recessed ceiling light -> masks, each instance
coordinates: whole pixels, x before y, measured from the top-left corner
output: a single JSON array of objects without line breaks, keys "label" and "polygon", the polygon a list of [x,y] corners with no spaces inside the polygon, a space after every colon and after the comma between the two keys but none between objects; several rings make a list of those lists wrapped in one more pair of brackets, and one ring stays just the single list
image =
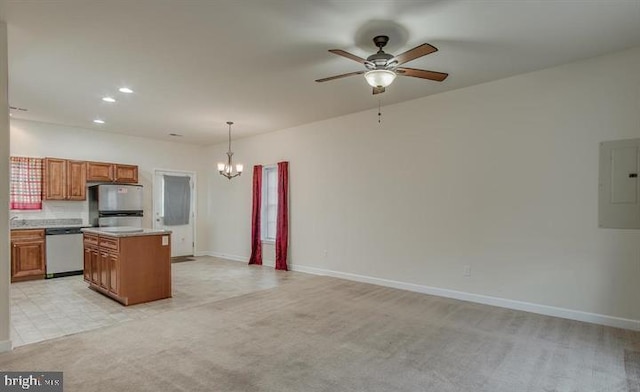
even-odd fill
[{"label": "recessed ceiling light", "polygon": [[106,102],[113,103],[117,101],[114,98],[110,97],[106,96],[108,97],[103,97],[102,100]]},{"label": "recessed ceiling light", "polygon": [[94,119],[93,122],[97,124],[104,124],[105,122],[104,120],[98,119]]},{"label": "recessed ceiling light", "polygon": [[119,89],[120,92],[130,94],[128,93],[133,93],[133,89],[132,91],[131,89],[127,87],[123,87]]},{"label": "recessed ceiling light", "polygon": [[9,113],[9,116],[13,116],[13,113]]}]

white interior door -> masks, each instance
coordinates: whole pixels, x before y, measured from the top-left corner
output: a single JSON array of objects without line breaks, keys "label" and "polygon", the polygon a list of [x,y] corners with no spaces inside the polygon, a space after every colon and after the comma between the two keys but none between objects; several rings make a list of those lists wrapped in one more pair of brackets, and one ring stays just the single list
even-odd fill
[{"label": "white interior door", "polygon": [[[163,229],[172,231],[171,240],[171,256],[173,257],[194,255],[195,221],[195,193],[196,189],[195,178],[195,173],[190,172],[163,170],[155,170],[153,183],[154,229]],[[176,219],[175,213],[166,210],[167,208],[172,209],[175,203],[179,204],[179,209],[184,210],[188,209],[188,216],[182,216]],[[186,189],[177,189],[182,192],[176,193],[171,186],[176,183],[179,184],[188,184],[189,189],[187,194]],[[188,203],[184,202],[188,197]]]}]

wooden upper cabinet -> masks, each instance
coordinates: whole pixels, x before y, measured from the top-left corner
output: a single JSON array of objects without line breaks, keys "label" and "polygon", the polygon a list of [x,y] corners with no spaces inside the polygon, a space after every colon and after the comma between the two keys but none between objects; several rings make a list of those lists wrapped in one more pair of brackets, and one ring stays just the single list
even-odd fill
[{"label": "wooden upper cabinet", "polygon": [[94,182],[138,183],[138,166],[112,163],[92,162],[70,160],[55,158],[45,158],[43,170],[43,200],[86,200],[87,181]]},{"label": "wooden upper cabinet", "polygon": [[76,161],[54,158],[45,158],[44,162],[43,185],[43,200],[86,200],[86,167],[84,161]]},{"label": "wooden upper cabinet", "polygon": [[138,183],[138,166],[112,163],[94,162],[87,162],[87,181],[100,182],[134,183]]},{"label": "wooden upper cabinet", "polygon": [[86,166],[85,161],[74,161],[68,160],[66,163],[66,184],[67,188],[66,191],[67,200],[86,200]]},{"label": "wooden upper cabinet", "polygon": [[86,162],[87,172],[87,181],[104,182],[112,182],[114,177],[113,173],[114,165],[110,163],[92,162]]},{"label": "wooden upper cabinet", "polygon": [[66,200],[66,160],[54,158],[45,158],[43,170],[43,200]]},{"label": "wooden upper cabinet", "polygon": [[124,183],[138,183],[138,167],[134,165],[128,165],[116,164],[114,172],[115,172],[114,179],[115,182]]}]

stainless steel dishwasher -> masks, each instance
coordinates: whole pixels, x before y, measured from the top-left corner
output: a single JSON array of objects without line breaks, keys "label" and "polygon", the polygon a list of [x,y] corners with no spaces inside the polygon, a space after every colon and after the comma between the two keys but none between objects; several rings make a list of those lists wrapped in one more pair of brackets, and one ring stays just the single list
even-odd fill
[{"label": "stainless steel dishwasher", "polygon": [[52,278],[75,275],[79,275],[83,273],[83,259],[84,255],[83,246],[83,237],[80,227],[63,227],[59,228],[51,228],[45,229],[46,241],[46,278]]}]

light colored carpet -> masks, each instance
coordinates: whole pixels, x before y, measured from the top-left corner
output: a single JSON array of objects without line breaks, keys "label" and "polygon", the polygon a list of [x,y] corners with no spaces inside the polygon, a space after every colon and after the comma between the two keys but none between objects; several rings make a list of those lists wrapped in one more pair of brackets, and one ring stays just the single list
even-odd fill
[{"label": "light colored carpet", "polygon": [[242,295],[72,336],[21,347],[12,352],[0,355],[0,370],[64,370],[65,391],[328,391],[435,391],[511,392],[532,391],[624,392],[637,390],[640,343],[639,333],[425,295],[326,277],[311,277],[293,280],[275,288]]}]

